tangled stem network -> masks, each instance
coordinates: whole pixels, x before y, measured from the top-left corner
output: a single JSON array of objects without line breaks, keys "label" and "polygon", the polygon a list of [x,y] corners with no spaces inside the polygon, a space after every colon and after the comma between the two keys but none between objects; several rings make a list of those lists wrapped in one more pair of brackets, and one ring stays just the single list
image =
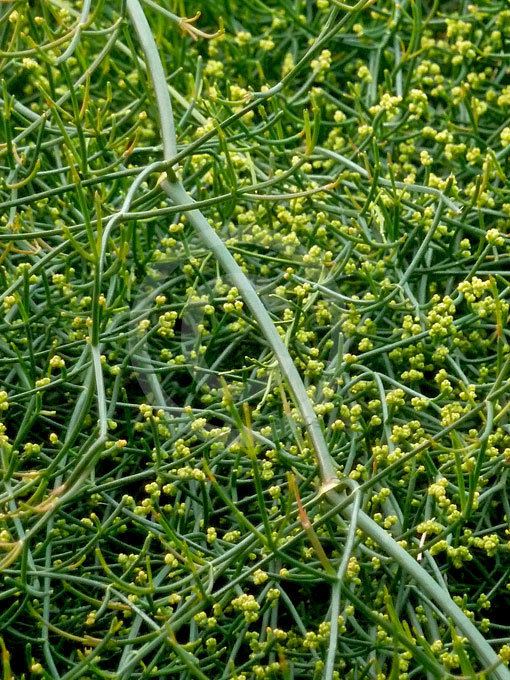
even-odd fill
[{"label": "tangled stem network", "polygon": [[[510,141],[508,88],[504,84],[510,11],[496,5],[359,2],[353,6],[322,0],[247,7],[233,2],[204,3],[189,20],[152,0],[126,0],[125,9],[86,2],[78,9],[54,3],[2,9],[2,221],[0,229],[3,320],[0,398],[2,599],[0,637],[4,677],[300,678],[473,677],[509,678],[510,638],[502,614],[508,594],[510,430],[508,424],[508,191],[504,179]],[[200,18],[220,30],[204,31],[194,24]],[[191,330],[184,322],[192,309],[199,314]]]}]

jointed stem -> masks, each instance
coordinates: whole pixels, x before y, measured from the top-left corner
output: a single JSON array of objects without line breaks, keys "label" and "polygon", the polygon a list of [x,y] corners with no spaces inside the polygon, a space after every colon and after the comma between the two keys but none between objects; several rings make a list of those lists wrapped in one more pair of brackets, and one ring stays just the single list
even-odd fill
[{"label": "jointed stem", "polygon": [[[282,341],[268,312],[249,280],[200,210],[192,208],[188,213],[188,218],[202,241],[213,253],[229,278],[237,288],[253,315],[279,363],[280,369],[299,409],[316,454],[322,487],[331,503],[338,505],[344,497],[331,487],[339,482],[335,469],[335,464],[330,454],[320,425],[304,385],[287,348]],[[392,537],[364,512],[360,511],[355,513],[357,527],[384,549],[419,585],[436,604],[449,615],[469,641],[482,664],[492,670],[493,676],[499,680],[510,680],[510,673],[501,663],[496,653],[471,621],[419,563],[414,560]],[[165,161],[174,158],[176,154],[176,142],[171,102],[162,64],[149,25],[138,0],[127,0],[127,9],[145,55],[156,98],[163,142]],[[193,200],[177,180],[164,179],[161,186],[173,202],[182,205],[193,205]],[[349,504],[341,511],[348,519],[354,511]],[[443,195],[442,199],[448,204],[448,199]],[[413,187],[420,192],[420,187]]]}]

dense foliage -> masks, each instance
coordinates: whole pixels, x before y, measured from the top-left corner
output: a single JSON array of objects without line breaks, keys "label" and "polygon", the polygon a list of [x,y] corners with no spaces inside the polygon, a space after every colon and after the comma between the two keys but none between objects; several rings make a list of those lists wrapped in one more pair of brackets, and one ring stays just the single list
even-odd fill
[{"label": "dense foliage", "polygon": [[[350,7],[336,0],[131,0],[122,2],[18,1],[0,4],[0,165],[0,350],[0,549],[0,646],[4,678],[49,678],[388,679],[466,677],[509,678],[510,624],[509,388],[510,138],[510,10],[505,2],[361,1]],[[322,429],[316,444],[313,425],[266,327],[253,310],[253,300],[197,226],[198,218],[198,207],[256,290],[298,370]],[[425,585],[427,573],[458,606],[457,624]],[[324,436],[342,495],[332,493],[319,442]],[[161,87],[161,62],[173,106],[178,147],[172,152],[172,122],[165,114],[167,89]],[[501,658],[491,663],[489,644]]]}]

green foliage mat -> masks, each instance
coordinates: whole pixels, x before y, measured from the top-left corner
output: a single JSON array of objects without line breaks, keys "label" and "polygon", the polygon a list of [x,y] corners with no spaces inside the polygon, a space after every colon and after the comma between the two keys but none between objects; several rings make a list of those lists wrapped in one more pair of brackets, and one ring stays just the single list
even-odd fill
[{"label": "green foliage mat", "polygon": [[123,2],[47,0],[0,3],[0,412],[0,658],[4,680],[93,678],[401,680],[463,677],[508,680],[510,655],[509,353],[510,193],[510,10],[503,1],[360,0],[353,7],[336,0],[127,0]]}]

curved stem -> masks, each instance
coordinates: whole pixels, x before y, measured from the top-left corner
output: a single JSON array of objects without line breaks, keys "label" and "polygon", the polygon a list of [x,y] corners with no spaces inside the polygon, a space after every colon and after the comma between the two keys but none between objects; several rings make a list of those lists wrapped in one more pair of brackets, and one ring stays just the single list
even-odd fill
[{"label": "curved stem", "polygon": [[[493,670],[493,676],[499,680],[509,680],[510,674],[507,668],[502,665],[496,653],[473,623],[455,603],[447,591],[437,583],[427,571],[392,538],[389,534],[361,509],[357,515],[357,526],[373,540],[384,549],[386,553],[396,561],[419,585],[422,589],[452,620],[469,641],[481,662],[487,667],[493,667],[499,662],[499,666]],[[342,501],[342,497],[335,491],[330,491],[327,496],[332,503],[337,504]],[[349,505],[341,513],[349,515],[353,512]]]},{"label": "curved stem", "polygon": [[[269,345],[277,358],[281,371],[287,382],[295,402],[300,412],[311,441],[316,453],[322,482],[327,486],[338,482],[335,464],[329,453],[321,427],[298,371],[269,314],[250,281],[220,238],[200,211],[191,209],[188,213],[188,218],[206,246],[212,251],[232,282],[237,288],[259,325]],[[148,69],[151,76],[156,97],[162,133],[164,160],[171,160],[176,154],[176,142],[172,108],[162,64],[149,25],[138,0],[127,0],[127,8],[146,57]],[[193,205],[194,201],[185,190],[180,182],[166,179],[159,184],[174,203],[184,205]]]},{"label": "curved stem", "polygon": [[[316,451],[323,490],[329,502],[336,505],[343,503],[346,494],[337,492],[331,487],[339,482],[335,472],[335,464],[326,444],[319,422],[298,371],[269,314],[252,285],[212,226],[198,209],[191,209],[188,213],[189,220],[204,243],[211,250],[226,273],[236,286],[259,325],[261,330],[279,362],[280,368],[288,383]],[[448,614],[469,641],[481,662],[492,669],[492,676],[498,680],[510,680],[510,671],[502,665],[499,657],[476,627],[424,568],[411,557],[392,537],[364,512],[360,510],[355,513],[356,526],[385,550],[419,585],[431,599]],[[138,0],[127,0],[127,9],[138,36],[146,58],[156,97],[161,125],[165,161],[175,157],[175,132],[170,98],[163,68],[151,30]],[[165,179],[160,184],[172,201],[191,206],[194,202],[180,182]],[[345,504],[341,511],[349,519],[355,514],[350,504]],[[440,195],[447,206],[451,202],[447,197]],[[425,188],[412,186],[419,191]]]},{"label": "curved stem", "polygon": [[153,35],[140,3],[136,0],[127,0],[127,9],[147,62],[147,68],[153,83],[160,123],[160,128],[163,145],[165,160],[169,160],[177,155],[177,146],[173,112],[164,70]]},{"label": "curved stem", "polygon": [[[300,412],[317,456],[321,479],[324,485],[339,483],[334,462],[330,455],[318,420],[299,373],[268,312],[251,283],[217,234],[199,210],[189,210],[188,218],[205,245],[212,251],[232,283],[236,287],[255,318],[266,340],[277,358],[281,371],[287,382],[295,402]],[[172,201],[179,204],[192,205],[194,201],[187,193],[181,183],[172,183],[165,180],[160,184]]]}]

